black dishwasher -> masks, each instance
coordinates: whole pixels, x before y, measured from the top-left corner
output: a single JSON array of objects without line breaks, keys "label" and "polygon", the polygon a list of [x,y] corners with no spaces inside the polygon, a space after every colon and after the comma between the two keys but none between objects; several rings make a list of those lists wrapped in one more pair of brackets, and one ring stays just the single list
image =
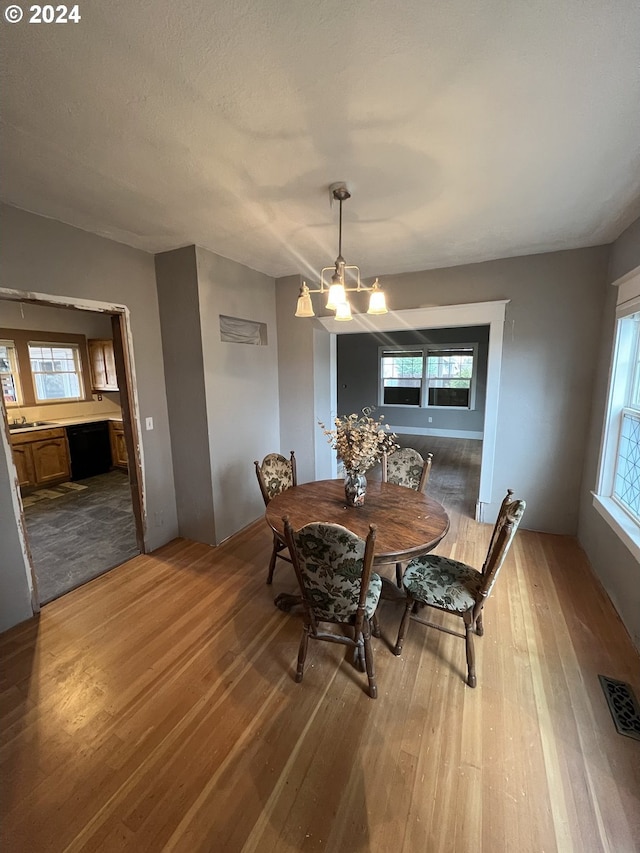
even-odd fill
[{"label": "black dishwasher", "polygon": [[111,454],[108,421],[78,424],[66,428],[70,454],[72,480],[79,480],[107,472],[111,467]]}]

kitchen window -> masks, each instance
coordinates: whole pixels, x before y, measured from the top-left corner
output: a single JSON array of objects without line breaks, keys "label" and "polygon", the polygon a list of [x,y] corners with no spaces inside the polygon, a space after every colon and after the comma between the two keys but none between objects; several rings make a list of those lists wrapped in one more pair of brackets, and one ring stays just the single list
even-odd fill
[{"label": "kitchen window", "polygon": [[84,399],[81,362],[79,345],[71,344],[41,343],[29,342],[28,347],[30,365],[34,388],[36,403],[59,401],[78,401]]},{"label": "kitchen window", "polygon": [[442,407],[446,408],[473,409],[475,402],[475,379],[477,360],[477,344],[433,345],[425,347],[399,348],[380,348],[380,405],[401,405],[433,408]]},{"label": "kitchen window", "polygon": [[[85,335],[55,331],[0,328],[0,377],[5,404],[10,407],[29,407],[67,402],[92,401],[92,385],[87,352],[87,341]],[[13,397],[17,397],[17,402],[12,402]]]},{"label": "kitchen window", "polygon": [[16,406],[22,403],[17,356],[14,342],[9,340],[0,340],[0,382],[2,389],[3,398],[6,406]]}]

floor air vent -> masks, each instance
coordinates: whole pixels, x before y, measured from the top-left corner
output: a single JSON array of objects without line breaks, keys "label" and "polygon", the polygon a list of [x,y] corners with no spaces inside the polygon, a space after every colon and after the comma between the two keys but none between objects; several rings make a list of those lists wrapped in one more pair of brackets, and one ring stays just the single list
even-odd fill
[{"label": "floor air vent", "polygon": [[631,688],[627,683],[615,680],[599,674],[599,679],[609,706],[617,731],[621,734],[640,740],[640,708]]}]

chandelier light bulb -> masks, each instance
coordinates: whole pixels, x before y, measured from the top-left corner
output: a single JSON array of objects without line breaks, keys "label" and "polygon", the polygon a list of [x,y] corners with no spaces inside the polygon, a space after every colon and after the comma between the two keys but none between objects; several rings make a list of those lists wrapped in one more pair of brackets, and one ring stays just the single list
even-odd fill
[{"label": "chandelier light bulb", "polygon": [[346,295],[344,285],[340,283],[335,283],[330,286],[326,305],[327,309],[336,310],[339,305],[346,302]]},{"label": "chandelier light bulb", "polygon": [[315,315],[309,289],[305,282],[303,282],[300,291],[297,303],[297,307],[295,315],[297,317],[314,317]]},{"label": "chandelier light bulb", "polygon": [[385,294],[380,288],[377,277],[372,286],[367,314],[379,315],[388,313],[386,302]]},{"label": "chandelier light bulb", "polygon": [[347,321],[352,320],[351,309],[349,302],[345,298],[345,302],[339,303],[336,307],[336,312],[335,319],[339,321]]}]

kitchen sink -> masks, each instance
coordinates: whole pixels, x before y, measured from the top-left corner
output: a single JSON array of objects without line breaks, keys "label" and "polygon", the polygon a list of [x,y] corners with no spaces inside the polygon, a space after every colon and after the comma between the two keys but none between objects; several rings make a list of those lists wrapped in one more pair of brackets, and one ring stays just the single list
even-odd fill
[{"label": "kitchen sink", "polygon": [[11,431],[41,426],[53,425],[48,422],[38,421],[33,421],[35,422],[30,422],[14,424],[9,424],[9,430]]}]

